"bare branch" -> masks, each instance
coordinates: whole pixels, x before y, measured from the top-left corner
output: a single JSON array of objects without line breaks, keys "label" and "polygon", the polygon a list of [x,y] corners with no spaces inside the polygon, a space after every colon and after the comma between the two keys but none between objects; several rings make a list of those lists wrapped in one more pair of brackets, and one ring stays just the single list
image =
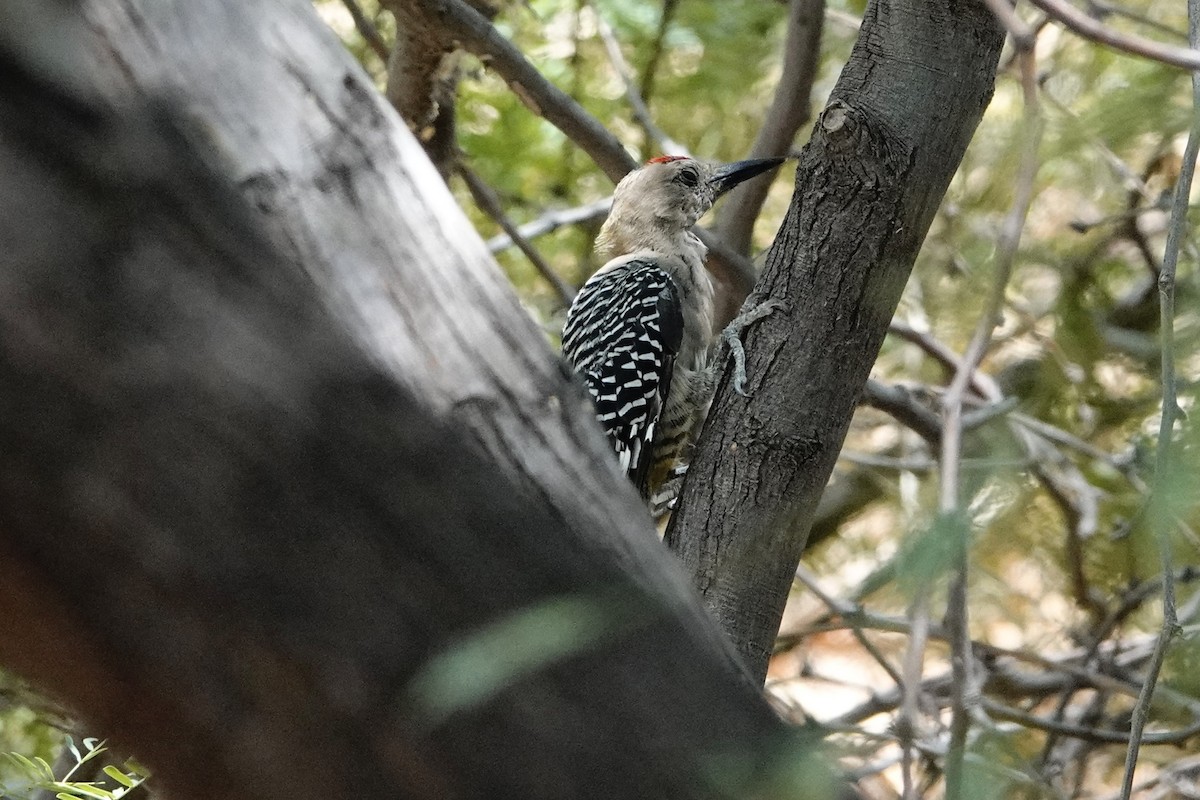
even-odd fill
[{"label": "bare branch", "polygon": [[1015,47],[1020,52],[1031,50],[1036,42],[1036,31],[1019,17],[1015,12],[1014,6],[1007,0],[985,0],[985,3],[1009,33]]},{"label": "bare branch", "polygon": [[350,14],[359,33],[378,58],[386,65],[389,59],[389,49],[373,22],[366,16],[357,0],[342,0],[345,6]]},{"label": "bare branch", "polygon": [[1185,43],[1189,40],[1186,32],[1182,32],[1163,23],[1145,14],[1137,12],[1125,6],[1105,0],[1088,0],[1089,7],[1098,18],[1107,15],[1113,15],[1125,18],[1161,32]]},{"label": "bare branch", "polygon": [[527,239],[522,236],[512,221],[507,215],[494,191],[472,170],[463,163],[460,158],[456,166],[478,207],[496,221],[547,282],[553,287],[564,305],[569,305],[573,299],[575,292],[553,269]]},{"label": "bare branch", "polygon": [[462,0],[427,0],[424,4],[431,15],[435,16],[462,48],[477,56],[503,79],[523,103],[534,113],[545,118],[585,151],[615,184],[637,164],[612,133],[568,95],[548,81],[511,42],[504,38],[486,18]]},{"label": "bare branch", "polygon": [[[956,517],[960,512],[962,501],[959,479],[963,426],[963,397],[979,364],[988,348],[1003,305],[1004,297],[1027,214],[1033,197],[1035,179],[1039,164],[1038,151],[1043,127],[1039,104],[1035,56],[1031,48],[1019,56],[1024,101],[1023,142],[1013,204],[1002,225],[995,255],[993,289],[988,306],[975,331],[960,365],[943,398],[943,430],[941,455],[939,511],[945,519]],[[952,711],[951,736],[946,765],[946,793],[948,798],[960,798],[962,794],[962,767],[970,718],[968,699],[972,691],[969,684],[972,675],[967,600],[968,567],[967,526],[962,525],[961,536],[956,538],[957,562],[947,598],[947,623],[952,631]]]},{"label": "bare branch", "polygon": [[864,386],[860,402],[889,414],[899,422],[914,431],[933,447],[939,446],[941,435],[941,425],[938,416],[925,404],[920,401],[908,387],[897,385],[890,386],[870,378]]},{"label": "bare branch", "polygon": [[[1086,574],[1083,543],[1096,532],[1098,515],[1098,490],[1088,482],[1083,473],[1060,454],[1056,468],[1045,464],[1035,470],[1035,474],[1051,498],[1061,510],[1066,524],[1066,567],[1076,604],[1096,617],[1103,616],[1105,609],[1099,595],[1092,587]],[[1047,450],[1054,450],[1047,442],[1040,445]]]},{"label": "bare branch", "polygon": [[640,94],[646,101],[651,97],[654,83],[664,50],[664,46],[666,35],[678,6],[678,0],[663,0],[663,8],[660,18],[658,30],[651,48],[650,55],[642,75],[640,86]]},{"label": "bare branch", "polygon": [[[1017,722],[1027,727],[1052,732],[1056,734],[1095,742],[1121,744],[1132,743],[1134,739],[1132,734],[1121,730],[1101,729],[1068,724],[1035,715],[984,697],[982,704],[985,710],[994,717]],[[1142,738],[1147,744],[1181,744],[1200,733],[1200,720],[1196,720],[1181,729],[1144,734]]]},{"label": "bare branch", "polygon": [[[825,0],[791,0],[782,57],[782,73],[773,98],[755,142],[750,151],[750,157],[785,156],[790,150],[800,127],[810,120],[812,115],[811,100],[812,89],[819,67],[820,43],[825,11]],[[746,182],[732,191],[719,211],[717,231],[733,250],[745,254],[749,252],[753,227],[768,193],[772,179],[766,177]]]},{"label": "bare branch", "polygon": [[[1157,679],[1170,642],[1178,633],[1173,576],[1174,572],[1171,538],[1174,524],[1167,496],[1173,465],[1172,442],[1175,424],[1181,413],[1178,405],[1174,346],[1175,278],[1180,246],[1187,223],[1187,209],[1200,146],[1200,74],[1192,73],[1193,117],[1176,190],[1159,278],[1162,403],[1151,503],[1151,521],[1160,555],[1163,579],[1163,620],[1141,694],[1132,712],[1130,740],[1126,758],[1122,794],[1123,800],[1128,800],[1132,789],[1138,754]],[[1188,0],[1189,44],[1194,48],[1200,47],[1200,0]]]},{"label": "bare branch", "polygon": [[[612,199],[611,195],[585,205],[571,208],[550,210],[531,222],[519,226],[516,231],[521,238],[529,240],[551,233],[564,226],[590,223],[603,219],[608,213],[611,207]],[[515,245],[514,238],[506,234],[495,236],[486,242],[488,249],[494,254]]]},{"label": "bare branch", "polygon": [[[796,579],[803,584],[811,591],[833,612],[844,615],[853,614],[854,609],[844,602],[837,599],[822,587],[816,577],[801,563],[796,569]],[[888,675],[898,687],[903,685],[903,678],[890,661],[864,634],[861,628],[852,624],[851,631],[864,650],[871,656]]]},{"label": "bare branch", "polygon": [[634,118],[658,148],[664,153],[691,156],[690,151],[683,145],[672,138],[655,123],[634,79],[632,71],[621,50],[620,44],[603,14],[595,3],[589,1],[589,6],[596,17],[598,30],[610,62],[625,86],[625,93]]},{"label": "bare branch", "polygon": [[[926,332],[920,331],[900,319],[893,319],[889,324],[888,332],[913,344],[940,363],[945,368],[955,373],[959,372],[962,362],[958,355],[947,346]],[[997,402],[1001,400],[1003,395],[993,378],[983,373],[973,372],[970,377],[970,387],[983,398]]]},{"label": "bare branch", "polygon": [[1137,36],[1120,32],[1081,11],[1065,0],[1030,0],[1031,4],[1043,11],[1053,19],[1084,38],[1123,52],[1189,70],[1200,70],[1200,50],[1193,48],[1180,48]]},{"label": "bare branch", "polygon": [[903,680],[901,684],[901,708],[896,720],[897,735],[903,748],[902,759],[902,791],[904,800],[918,800],[917,788],[913,774],[915,757],[913,744],[918,735],[920,715],[919,699],[922,693],[923,660],[930,628],[929,599],[927,591],[919,591],[917,596],[909,607],[907,615],[911,626],[909,643],[903,659]]}]

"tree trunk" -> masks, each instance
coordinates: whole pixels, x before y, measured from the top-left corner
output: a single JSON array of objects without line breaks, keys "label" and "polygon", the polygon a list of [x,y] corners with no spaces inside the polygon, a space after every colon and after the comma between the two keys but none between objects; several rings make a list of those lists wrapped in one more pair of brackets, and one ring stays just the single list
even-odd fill
[{"label": "tree trunk", "polygon": [[820,494],[834,466],[860,392],[868,376],[927,229],[991,95],[1003,35],[987,6],[973,0],[872,0],[857,43],[798,166],[795,196],[750,303],[778,297],[790,308],[770,316],[748,335],[749,398],[738,396],[722,381],[666,539],[683,561],[702,596],[759,680],[765,676],[768,658]]},{"label": "tree trunk", "polygon": [[0,11],[0,464],[0,660],[51,690],[152,767],[167,796],[182,798],[543,797],[715,797],[750,791],[735,775],[762,777],[784,732],[658,543],[633,491],[614,467],[584,394],[528,321],[418,146],[304,1],[86,3],[91,39],[69,5],[11,0]]}]

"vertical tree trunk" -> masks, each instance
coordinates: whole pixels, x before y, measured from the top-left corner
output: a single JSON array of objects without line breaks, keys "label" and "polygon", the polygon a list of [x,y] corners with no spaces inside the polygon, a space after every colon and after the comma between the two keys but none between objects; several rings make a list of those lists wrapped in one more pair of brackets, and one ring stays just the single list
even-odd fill
[{"label": "vertical tree trunk", "polygon": [[831,473],[856,404],[931,220],[990,98],[1003,35],[987,6],[973,0],[872,0],[856,46],[800,160],[793,201],[750,303],[773,297],[787,302],[790,310],[774,314],[749,334],[749,399],[737,395],[722,382],[666,539],[683,561],[704,599],[759,680],[765,676],[768,658],[820,494]]}]

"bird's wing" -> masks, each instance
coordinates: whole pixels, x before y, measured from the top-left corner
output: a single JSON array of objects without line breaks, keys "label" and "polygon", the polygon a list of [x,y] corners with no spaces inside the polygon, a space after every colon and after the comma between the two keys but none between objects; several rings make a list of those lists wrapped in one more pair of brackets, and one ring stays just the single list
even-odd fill
[{"label": "bird's wing", "polygon": [[637,257],[603,268],[583,286],[569,311],[563,334],[563,353],[583,377],[596,406],[598,417],[624,469],[645,494],[646,474],[652,460],[651,444],[670,385],[673,366],[682,340],[683,319],[677,285],[653,258]]}]

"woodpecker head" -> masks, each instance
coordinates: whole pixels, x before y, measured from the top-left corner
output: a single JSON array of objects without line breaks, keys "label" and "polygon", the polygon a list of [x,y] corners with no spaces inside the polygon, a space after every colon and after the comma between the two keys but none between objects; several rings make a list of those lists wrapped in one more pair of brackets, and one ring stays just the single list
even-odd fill
[{"label": "woodpecker head", "polygon": [[738,184],[783,163],[783,158],[750,159],[725,165],[712,165],[684,156],[659,156],[625,176],[616,187],[611,210],[597,240],[597,247],[603,255],[618,255],[641,249],[658,249],[676,240],[685,238],[691,229],[721,195]]}]

